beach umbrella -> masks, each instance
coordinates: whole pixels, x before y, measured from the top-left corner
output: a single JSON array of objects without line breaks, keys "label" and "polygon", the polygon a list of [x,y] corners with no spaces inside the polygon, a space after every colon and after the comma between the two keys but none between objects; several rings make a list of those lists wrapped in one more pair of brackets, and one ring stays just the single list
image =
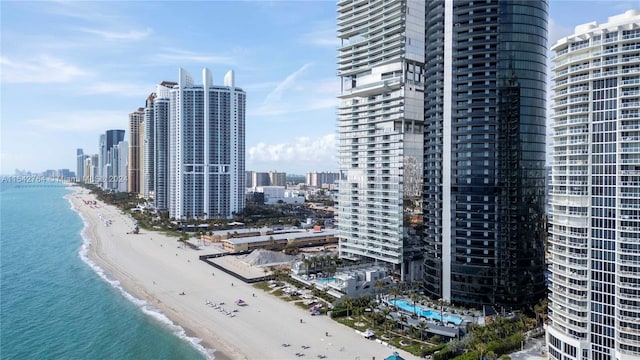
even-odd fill
[{"label": "beach umbrella", "polygon": [[398,352],[393,352],[393,354],[385,359],[386,360],[403,360],[405,359],[401,357]]}]

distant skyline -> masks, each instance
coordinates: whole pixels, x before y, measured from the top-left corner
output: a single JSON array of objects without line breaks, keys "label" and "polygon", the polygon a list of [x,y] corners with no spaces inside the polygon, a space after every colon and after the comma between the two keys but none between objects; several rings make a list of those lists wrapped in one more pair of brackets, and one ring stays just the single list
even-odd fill
[{"label": "distant skyline", "polygon": [[[247,170],[287,172],[294,175],[315,171],[337,171],[336,130],[336,107],[340,84],[336,72],[337,41],[336,34],[336,1],[228,1],[174,2],[170,1],[96,2],[74,1],[56,2],[0,1],[0,30],[2,38],[0,56],[0,119],[1,123],[0,174],[12,174],[16,168],[39,172],[49,169],[68,168],[75,171],[76,148],[82,148],[86,154],[98,153],[98,135],[109,129],[128,129],[128,114],[143,106],[145,98],[161,80],[177,81],[179,66],[197,76],[206,66],[213,72],[215,84],[222,84],[222,76],[229,70],[235,70],[237,85],[247,92],[246,144]],[[640,1],[588,1],[550,0],[549,45],[572,33],[575,26],[592,21],[603,23],[610,17],[631,9],[640,9]]]}]

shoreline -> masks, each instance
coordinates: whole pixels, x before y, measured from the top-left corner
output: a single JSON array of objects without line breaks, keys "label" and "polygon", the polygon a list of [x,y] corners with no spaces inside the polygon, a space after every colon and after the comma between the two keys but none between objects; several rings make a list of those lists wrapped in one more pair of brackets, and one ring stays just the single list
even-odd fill
[{"label": "shoreline", "polygon": [[[304,358],[324,355],[328,359],[383,359],[397,350],[406,360],[419,358],[406,352],[365,339],[353,330],[325,316],[312,316],[306,311],[275,296],[257,289],[221,271],[213,273],[209,265],[199,260],[199,256],[208,253],[206,249],[198,250],[178,246],[177,239],[160,233],[141,229],[141,234],[130,234],[134,221],[112,205],[105,205],[86,189],[78,186],[71,186],[72,193],[65,195],[85,223],[82,233],[87,258],[103,271],[106,279],[117,281],[123,292],[145,303],[140,309],[146,313],[150,311],[165,317],[167,321],[159,320],[168,326],[180,337],[190,342],[207,357],[218,360],[265,359],[299,359],[296,353],[305,353]],[[226,311],[237,310],[230,316],[207,305],[207,301],[222,303]],[[244,299],[249,305],[241,307],[233,305],[237,299]],[[96,205],[86,203],[85,201],[96,201]]]},{"label": "shoreline", "polygon": [[133,303],[145,314],[152,317],[170,330],[176,336],[187,342],[202,354],[206,359],[227,360],[233,360],[217,350],[212,344],[208,344],[204,339],[200,339],[195,332],[174,321],[164,313],[168,310],[157,306],[152,305],[153,296],[145,291],[135,287],[131,287],[129,282],[113,277],[115,269],[107,262],[99,256],[96,247],[96,238],[95,234],[91,229],[91,224],[83,214],[71,197],[75,195],[84,188],[68,187],[73,192],[63,197],[69,201],[71,208],[82,220],[84,225],[80,232],[83,242],[79,254],[80,258],[84,262],[103,280],[120,292],[125,298]]}]

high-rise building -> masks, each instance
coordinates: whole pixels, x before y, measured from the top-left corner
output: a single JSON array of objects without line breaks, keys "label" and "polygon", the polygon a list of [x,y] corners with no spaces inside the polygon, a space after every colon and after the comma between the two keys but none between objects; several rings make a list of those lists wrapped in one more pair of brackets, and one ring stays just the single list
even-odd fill
[{"label": "high-rise building", "polygon": [[99,181],[101,185],[104,189],[117,190],[117,183],[127,174],[118,174],[118,154],[117,145],[124,140],[125,130],[107,130],[104,136],[104,142],[103,144],[101,135],[101,145],[104,144],[104,149],[100,151],[104,151],[104,155],[101,159],[101,164],[103,167]]},{"label": "high-rise building", "polygon": [[254,187],[267,186],[271,185],[271,181],[269,175],[269,173],[265,172],[260,172],[252,171],[251,174],[251,186],[249,187]]},{"label": "high-rise building", "polygon": [[284,172],[269,171],[268,173],[269,177],[270,185],[273,186],[282,186],[286,187],[286,173]]},{"label": "high-rise building", "polygon": [[168,211],[169,207],[169,124],[170,92],[171,88],[178,85],[178,83],[164,81],[156,86],[156,92],[152,103],[147,102],[148,108],[151,104],[154,110],[148,109],[153,118],[153,142],[150,146],[150,152],[153,152],[153,165],[149,170],[153,179],[154,203],[155,208],[160,211]]},{"label": "high-rise building", "polygon": [[155,124],[154,119],[154,100],[156,96],[156,93],[151,93],[147,98],[145,103],[143,124],[144,130],[142,142],[143,153],[142,180],[142,196],[147,199],[154,196],[154,157],[155,147],[154,138],[155,134],[154,129]]},{"label": "high-rise building", "polygon": [[128,154],[130,147],[127,141],[122,141],[114,146],[113,162],[114,170],[111,181],[113,185],[113,189],[119,192],[127,192],[129,187],[128,185],[129,181],[128,176],[129,172],[128,170],[129,164],[128,162],[129,158],[129,154]]},{"label": "high-rise building", "polygon": [[640,359],[640,10],[630,10],[623,14],[609,17],[607,23],[590,22],[576,27],[574,34],[561,39],[552,47],[554,68],[552,74],[553,144],[551,182],[551,212],[549,224],[550,264],[549,322],[546,328],[549,359],[598,360]]},{"label": "high-rise building", "polygon": [[338,37],[341,43],[338,56],[338,75],[341,80],[338,115],[339,157],[340,178],[338,200],[339,257],[348,260],[384,263],[403,280],[419,280],[422,274],[419,225],[422,221],[422,185],[424,100],[425,22],[425,2],[406,0],[377,1],[343,0],[338,2]]},{"label": "high-rise building", "polygon": [[141,142],[141,136],[144,132],[144,108],[138,108],[137,110],[129,114],[129,137],[128,162],[127,191],[133,193],[139,194],[141,190],[142,170],[141,165],[142,161],[141,161],[143,150]]},{"label": "high-rise building", "polygon": [[432,297],[472,307],[492,305],[498,308],[526,308],[545,297],[544,273],[545,211],[546,91],[548,1],[502,0],[474,1],[463,0],[443,1],[426,1],[426,61],[424,159],[424,189],[425,291]]},{"label": "high-rise building", "polygon": [[169,216],[180,219],[200,217],[209,218],[231,218],[234,213],[242,211],[245,203],[245,131],[246,93],[234,85],[234,72],[230,71],[225,75],[223,85],[214,85],[210,71],[206,67],[203,71],[203,85],[195,85],[191,74],[179,68],[179,83],[170,90],[169,133],[168,151],[169,159]]},{"label": "high-rise building", "polygon": [[311,172],[306,174],[306,185],[314,187],[327,187],[335,183],[339,178],[339,173],[331,172]]},{"label": "high-rise building", "polygon": [[85,159],[84,168],[84,177],[82,181],[86,183],[92,184],[96,184],[97,171],[99,160],[98,161],[99,156],[97,153],[92,155],[87,155]]},{"label": "high-rise building", "polygon": [[106,134],[101,134],[99,138],[98,155],[98,162],[95,164],[97,172],[94,175],[94,180],[96,184],[102,185],[103,173],[107,158]]},{"label": "high-rise building", "polygon": [[273,171],[265,172],[250,171],[246,171],[245,177],[246,185],[245,187],[252,188],[266,186],[281,186],[286,187],[286,173]]},{"label": "high-rise building", "polygon": [[83,153],[83,149],[79,148],[78,147],[76,154],[76,181],[79,182],[84,182],[85,173],[84,170],[85,166],[85,162],[88,156]]}]

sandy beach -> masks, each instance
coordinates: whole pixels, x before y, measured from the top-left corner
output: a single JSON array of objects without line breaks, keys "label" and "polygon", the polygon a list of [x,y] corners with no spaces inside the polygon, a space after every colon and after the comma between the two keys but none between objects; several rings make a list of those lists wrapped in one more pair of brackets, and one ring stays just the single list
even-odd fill
[{"label": "sandy beach", "polygon": [[[76,210],[80,212],[88,224],[85,235],[91,239],[89,257],[107,273],[109,277],[118,280],[126,291],[143,300],[159,310],[191,336],[201,339],[203,347],[215,350],[214,356],[217,360],[262,359],[316,359],[323,355],[328,359],[371,359],[382,360],[396,351],[406,360],[419,358],[406,352],[388,347],[360,336],[354,330],[335,322],[326,316],[311,316],[308,312],[213,268],[197,258],[216,251],[200,250],[180,247],[177,238],[141,229],[141,234],[130,234],[134,221],[114,207],[97,200],[88,190],[80,187],[73,187],[74,193],[67,195]],[[219,310],[207,305],[207,301],[219,303],[228,311],[237,310],[232,318]],[[244,299],[248,305],[240,307],[234,304],[237,299]],[[95,206],[84,201],[96,201]]]}]

